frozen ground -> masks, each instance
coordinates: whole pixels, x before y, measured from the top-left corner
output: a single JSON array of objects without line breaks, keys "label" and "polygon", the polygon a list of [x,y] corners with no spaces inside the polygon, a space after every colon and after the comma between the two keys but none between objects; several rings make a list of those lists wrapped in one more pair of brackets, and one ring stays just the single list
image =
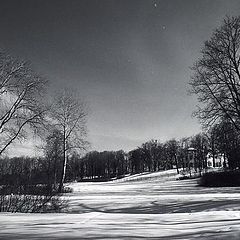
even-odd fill
[{"label": "frozen ground", "polygon": [[140,174],[111,182],[99,183],[74,183],[70,185],[74,189],[74,193],[68,196],[70,202],[70,206],[67,213],[57,214],[16,214],[4,213],[0,214],[0,239],[170,239],[240,239],[240,188],[202,188],[196,186],[196,180],[175,181],[176,175],[174,171],[170,170],[165,172],[148,174]]}]

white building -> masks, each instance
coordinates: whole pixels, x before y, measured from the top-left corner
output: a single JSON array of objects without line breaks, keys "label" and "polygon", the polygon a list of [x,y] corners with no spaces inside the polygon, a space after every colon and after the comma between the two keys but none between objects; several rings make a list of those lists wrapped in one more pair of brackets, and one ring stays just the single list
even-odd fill
[{"label": "white building", "polygon": [[[216,154],[215,157],[215,167],[223,167],[224,163],[224,155],[222,154]],[[209,152],[207,155],[207,163],[208,167],[213,167],[213,157]]]}]

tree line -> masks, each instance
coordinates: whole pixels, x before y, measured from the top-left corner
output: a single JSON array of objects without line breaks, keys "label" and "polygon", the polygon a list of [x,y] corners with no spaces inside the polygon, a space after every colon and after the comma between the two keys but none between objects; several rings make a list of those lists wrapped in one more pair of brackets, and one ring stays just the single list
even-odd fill
[{"label": "tree line", "polygon": [[[225,168],[235,169],[240,167],[240,156],[239,152],[240,146],[240,138],[238,133],[234,126],[229,120],[226,119],[220,123],[215,125],[206,132],[197,134],[191,137],[183,138],[179,140],[173,139],[163,142],[155,140],[151,140],[128,152],[122,150],[116,151],[102,151],[104,152],[92,151],[82,155],[76,151],[67,155],[67,160],[65,176],[65,181],[103,181],[115,178],[120,178],[129,174],[135,174],[145,172],[152,172],[172,169],[176,169],[177,173],[187,174],[195,172],[201,173],[209,167],[208,159],[211,157],[213,166],[216,167],[216,160],[221,156],[222,166]],[[64,155],[64,148],[62,144],[63,138],[61,131],[55,129],[52,133],[47,136],[44,148],[44,156],[36,158],[25,157],[3,158],[0,162],[0,182],[4,184],[19,185],[23,187],[27,185],[45,184],[50,187],[58,187],[62,180],[62,170]],[[194,166],[192,160],[191,149],[194,149]]]}]

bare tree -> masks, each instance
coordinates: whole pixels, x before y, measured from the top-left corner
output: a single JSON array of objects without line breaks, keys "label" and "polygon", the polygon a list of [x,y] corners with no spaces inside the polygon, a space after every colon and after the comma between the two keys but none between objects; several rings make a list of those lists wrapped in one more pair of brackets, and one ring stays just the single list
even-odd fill
[{"label": "bare tree", "polygon": [[62,172],[61,178],[59,186],[59,192],[62,192],[63,184],[65,179],[66,171],[67,164],[68,154],[72,150],[84,150],[88,142],[85,140],[86,134],[86,121],[87,111],[86,106],[82,100],[71,90],[65,90],[55,96],[53,106],[51,112],[51,116],[53,123],[54,127],[58,129],[61,132],[62,136],[63,161]]},{"label": "bare tree", "polygon": [[223,119],[222,121],[214,126],[215,138],[216,151],[224,156],[223,157],[223,166],[226,167],[228,166],[231,169],[235,169],[240,167],[240,140],[239,133],[229,119]]},{"label": "bare tree", "polygon": [[63,148],[63,144],[62,143],[63,137],[62,133],[59,130],[55,129],[47,136],[45,145],[43,148],[45,155],[45,162],[44,166],[47,174],[48,182],[47,180],[48,185],[52,187],[52,183],[55,190],[56,189],[57,183],[57,179],[59,178],[61,169],[60,166],[62,161],[61,161],[63,153],[62,148]]},{"label": "bare tree", "polygon": [[206,41],[202,50],[200,59],[194,64],[193,68],[194,74],[191,79],[190,84],[192,93],[197,94],[200,105],[195,113],[195,114],[206,127],[210,126],[214,123],[225,117],[229,118],[236,128],[240,131],[240,50],[240,17],[227,17],[223,22],[222,26],[214,31],[210,40]]},{"label": "bare tree", "polygon": [[30,68],[29,64],[15,59],[4,53],[0,52],[0,155],[17,139],[25,139],[30,128],[34,129],[35,132],[38,131],[44,120],[44,116],[46,109],[42,101],[46,84],[46,80],[34,73]]},{"label": "bare tree", "polygon": [[165,145],[168,155],[170,162],[175,164],[178,175],[179,173],[179,166],[177,156],[179,150],[179,146],[178,142],[174,139],[172,139],[168,141],[165,144]]},{"label": "bare tree", "polygon": [[215,169],[216,165],[216,157],[218,153],[217,141],[219,132],[218,125],[219,124],[216,124],[210,128],[209,127],[209,131],[207,131],[205,135],[208,141],[208,146],[209,144],[208,148],[209,148],[208,150],[212,157],[213,161],[213,166]]},{"label": "bare tree", "polygon": [[198,170],[201,176],[201,171],[207,167],[207,154],[209,151],[209,143],[206,134],[200,133],[198,134],[197,134],[191,138],[191,148],[192,146],[195,150],[194,157],[194,165],[196,173]]}]

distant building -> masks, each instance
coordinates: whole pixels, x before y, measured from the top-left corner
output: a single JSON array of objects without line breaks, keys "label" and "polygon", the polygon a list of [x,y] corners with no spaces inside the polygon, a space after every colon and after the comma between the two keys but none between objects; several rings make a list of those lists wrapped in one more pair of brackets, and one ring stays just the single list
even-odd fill
[{"label": "distant building", "polygon": [[[222,154],[216,154],[215,157],[215,167],[223,167],[224,165],[224,155]],[[207,156],[207,163],[208,167],[213,167],[213,158],[212,154],[208,153]]]}]

